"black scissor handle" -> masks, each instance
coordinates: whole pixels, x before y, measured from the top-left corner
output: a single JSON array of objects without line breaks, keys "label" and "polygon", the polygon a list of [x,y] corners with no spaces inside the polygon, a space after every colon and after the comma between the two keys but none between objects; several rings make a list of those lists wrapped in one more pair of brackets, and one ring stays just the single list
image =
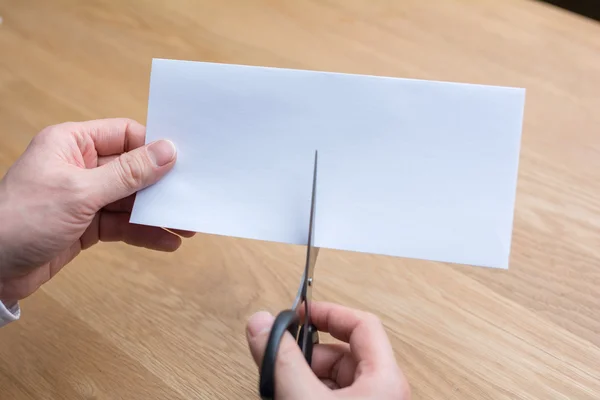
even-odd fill
[{"label": "black scissor handle", "polygon": [[[303,354],[308,364],[311,365],[314,345],[319,342],[318,332],[316,326],[312,324],[302,326],[299,334],[298,331],[300,321],[296,312],[292,310],[286,310],[279,313],[274,322],[269,336],[262,363],[261,368],[259,389],[262,400],[273,400],[275,397],[275,367],[278,350],[282,339],[286,331],[290,332],[293,338],[297,340],[298,345],[304,350]],[[305,329],[308,329],[308,342],[303,346],[303,335]]]},{"label": "black scissor handle", "polygon": [[278,314],[273,324],[264,354],[261,368],[259,389],[262,400],[270,400],[274,399],[275,393],[275,366],[278,350],[282,339],[286,331],[290,331],[295,340],[298,332],[299,320],[297,313],[292,310],[285,310]]},{"label": "black scissor handle", "polygon": [[[305,323],[302,327],[298,336],[298,343],[301,348],[304,349],[304,355],[307,362],[312,367],[312,358],[314,345],[319,343],[318,331],[315,325],[311,324],[307,325]],[[304,344],[303,337],[305,329],[308,329],[308,342]]]}]

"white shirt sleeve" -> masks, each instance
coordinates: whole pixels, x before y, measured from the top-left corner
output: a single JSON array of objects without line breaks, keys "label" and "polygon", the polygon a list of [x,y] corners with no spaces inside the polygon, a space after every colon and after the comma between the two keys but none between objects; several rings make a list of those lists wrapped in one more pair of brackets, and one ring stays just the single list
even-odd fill
[{"label": "white shirt sleeve", "polygon": [[11,322],[18,320],[20,317],[20,308],[18,302],[11,303],[5,304],[0,300],[0,328],[6,325]]}]

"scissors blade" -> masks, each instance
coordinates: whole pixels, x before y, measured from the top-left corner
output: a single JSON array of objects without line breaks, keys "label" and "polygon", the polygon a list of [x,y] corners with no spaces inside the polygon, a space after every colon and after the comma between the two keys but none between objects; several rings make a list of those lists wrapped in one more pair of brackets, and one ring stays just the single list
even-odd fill
[{"label": "scissors blade", "polygon": [[309,338],[310,330],[308,327],[311,325],[310,306],[310,302],[312,299],[312,289],[314,270],[319,250],[320,249],[314,246],[314,232],[316,205],[317,163],[318,165],[318,151],[315,151],[313,178],[312,192],[310,214],[307,251],[306,263],[305,267],[303,289],[303,295],[305,303],[305,317],[304,324],[305,328],[303,332],[302,344],[303,350],[306,356],[308,342],[313,338]]},{"label": "scissors blade", "polygon": [[[318,248],[313,247],[314,239],[314,233],[313,235],[315,221],[316,203],[317,164],[318,162],[318,151],[315,152],[311,200],[310,213],[308,234],[307,247],[307,251],[305,267],[300,285],[292,309],[296,310],[303,300],[307,303],[306,306],[308,306],[308,301],[307,301],[311,294],[312,279],[318,253]],[[306,314],[307,320],[308,320],[310,314]]]},{"label": "scissors blade", "polygon": [[310,254],[310,250],[313,248],[314,240],[313,228],[315,223],[316,199],[317,170],[318,158],[318,151],[315,151],[314,166],[313,174],[312,191],[311,199],[310,216],[309,222],[308,241],[308,254]]}]

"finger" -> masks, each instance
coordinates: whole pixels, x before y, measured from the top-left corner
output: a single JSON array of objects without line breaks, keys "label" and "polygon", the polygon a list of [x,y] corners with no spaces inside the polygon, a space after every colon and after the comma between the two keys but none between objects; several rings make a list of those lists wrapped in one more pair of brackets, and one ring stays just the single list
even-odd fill
[{"label": "finger", "polygon": [[114,118],[110,119],[101,119],[82,122],[77,124],[78,128],[81,133],[89,135],[93,142],[96,150],[99,156],[117,155],[140,147],[144,145],[146,133],[146,128],[139,123],[133,120],[125,118]]},{"label": "finger", "polygon": [[[287,331],[280,343],[277,355],[275,369],[275,387],[276,397],[290,399],[323,398],[318,394],[327,389],[314,374],[305,359],[298,345]],[[251,353],[256,364],[260,367],[270,332],[274,320],[273,316],[265,312],[260,312],[251,316],[247,326],[247,338]]]},{"label": "finger", "polygon": [[107,156],[102,156],[98,157],[97,165],[98,167],[106,164],[116,159],[120,155],[111,155]]},{"label": "finger", "polygon": [[[351,351],[355,355],[357,362],[367,365],[377,369],[395,367],[396,363],[392,347],[386,332],[379,318],[372,314],[344,307],[340,305],[324,302],[311,302],[311,321],[319,331],[327,332],[337,339],[350,344]],[[304,318],[304,308],[301,308],[300,317]]]},{"label": "finger", "polygon": [[312,366],[313,371],[318,378],[332,378],[333,376],[334,368],[337,368],[337,364],[341,361],[345,354],[350,353],[350,346],[346,343],[337,343],[333,344],[319,344],[315,345],[313,353]]},{"label": "finger", "polygon": [[135,201],[135,194],[122,198],[104,207],[104,210],[112,212],[116,212],[129,213],[131,212]]},{"label": "finger", "polygon": [[340,389],[340,387],[336,382],[331,379],[327,378],[321,379],[321,380],[329,389],[333,390]]},{"label": "finger", "polygon": [[324,383],[326,378],[334,382],[338,388],[346,387],[351,385],[355,378],[357,363],[350,350],[350,346],[346,343],[337,343],[333,344],[319,344],[315,346],[313,354],[312,364],[312,368],[316,376],[320,378]]},{"label": "finger", "polygon": [[83,171],[88,174],[90,185],[90,197],[96,202],[95,206],[99,209],[109,204],[133,194],[142,189],[155,183],[161,178],[173,167],[176,157],[176,149],[171,141],[161,140],[120,155],[110,162],[99,167]]},{"label": "finger", "polygon": [[98,240],[105,242],[113,242],[120,241],[134,246],[169,252],[177,250],[180,246],[182,242],[181,238],[161,228],[134,224],[129,223],[129,214],[119,213],[101,212],[98,224]]}]

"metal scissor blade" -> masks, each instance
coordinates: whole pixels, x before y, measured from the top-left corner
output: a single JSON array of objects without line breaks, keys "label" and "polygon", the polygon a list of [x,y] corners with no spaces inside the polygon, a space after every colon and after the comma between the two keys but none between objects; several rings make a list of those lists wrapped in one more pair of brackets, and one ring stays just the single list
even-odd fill
[{"label": "metal scissor blade", "polygon": [[[313,246],[314,242],[314,238],[313,229],[315,221],[316,201],[316,195],[317,173],[318,156],[318,152],[319,151],[315,150],[313,177],[310,213],[309,225],[308,240],[307,244],[308,246],[308,255],[310,255],[310,251]],[[307,256],[307,261],[309,258]]]},{"label": "metal scissor blade", "polygon": [[303,347],[303,351],[307,356],[307,348],[309,341],[313,338],[309,338],[310,332],[308,328],[311,324],[310,307],[310,302],[312,298],[312,287],[314,270],[319,250],[320,249],[314,247],[314,231],[316,207],[317,163],[318,165],[318,152],[316,149],[315,152],[313,178],[311,202],[309,226],[306,263],[305,267],[303,289],[303,297],[305,301],[305,315],[303,336],[302,341]]},{"label": "metal scissor blade", "polygon": [[316,193],[317,173],[318,151],[315,151],[313,177],[311,199],[308,234],[307,245],[307,251],[305,267],[297,295],[293,304],[292,309],[296,310],[303,300],[306,300],[311,293],[310,289],[312,282],[314,267],[318,253],[318,248],[313,248],[314,238],[313,231],[314,229],[316,205]]},{"label": "metal scissor blade", "polygon": [[317,173],[318,153],[315,149],[315,152],[313,178],[311,202],[307,248],[307,254],[305,270],[305,276],[306,286],[307,290],[311,286],[314,270],[319,249],[314,246],[314,232],[316,208]]}]

